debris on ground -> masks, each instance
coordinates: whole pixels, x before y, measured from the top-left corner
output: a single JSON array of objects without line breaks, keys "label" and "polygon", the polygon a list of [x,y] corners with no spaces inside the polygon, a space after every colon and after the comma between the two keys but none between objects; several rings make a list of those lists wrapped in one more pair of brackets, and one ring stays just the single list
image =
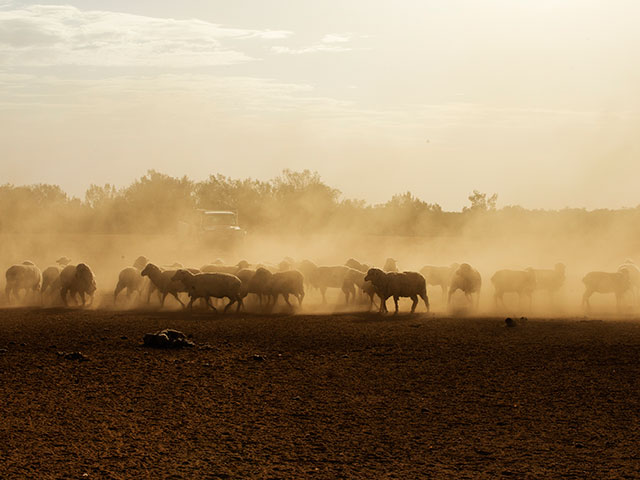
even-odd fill
[{"label": "debris on ground", "polygon": [[505,323],[507,327],[515,327],[516,325],[516,321],[510,317],[508,317],[505,319]]},{"label": "debris on ground", "polygon": [[165,329],[157,332],[144,334],[143,343],[145,347],[170,349],[177,348],[194,347],[195,343],[187,338],[185,334],[179,331],[171,329]]},{"label": "debris on ground", "polygon": [[80,351],[68,352],[59,351],[57,354],[60,357],[62,357],[68,360],[87,361],[90,359]]}]

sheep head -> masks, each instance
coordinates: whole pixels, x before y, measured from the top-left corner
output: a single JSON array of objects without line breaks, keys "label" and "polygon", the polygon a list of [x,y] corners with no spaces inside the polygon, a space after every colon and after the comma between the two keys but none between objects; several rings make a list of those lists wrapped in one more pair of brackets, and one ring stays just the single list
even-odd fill
[{"label": "sheep head", "polygon": [[376,268],[370,268],[364,278],[364,281],[369,281],[375,285],[380,285],[385,283],[386,277],[386,273],[380,269]]},{"label": "sheep head", "polygon": [[92,294],[97,288],[93,272],[91,270],[86,264],[81,263],[76,266],[75,276],[81,283],[84,287],[86,292]]},{"label": "sheep head", "polygon": [[192,274],[188,270],[182,269],[178,269],[174,275],[172,277],[172,281],[175,281],[184,282],[184,280],[194,275]]},{"label": "sheep head", "polygon": [[150,274],[160,272],[160,269],[155,265],[151,263],[148,263],[144,268],[141,273],[142,276],[149,276]]}]

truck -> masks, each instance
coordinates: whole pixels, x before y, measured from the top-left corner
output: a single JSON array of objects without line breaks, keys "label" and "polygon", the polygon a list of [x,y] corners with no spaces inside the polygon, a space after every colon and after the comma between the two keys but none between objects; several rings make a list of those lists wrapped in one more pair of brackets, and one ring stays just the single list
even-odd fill
[{"label": "truck", "polygon": [[198,209],[190,222],[182,222],[181,229],[195,235],[200,243],[212,245],[227,249],[234,249],[242,245],[246,236],[246,231],[239,225],[237,212],[226,210],[214,210]]}]

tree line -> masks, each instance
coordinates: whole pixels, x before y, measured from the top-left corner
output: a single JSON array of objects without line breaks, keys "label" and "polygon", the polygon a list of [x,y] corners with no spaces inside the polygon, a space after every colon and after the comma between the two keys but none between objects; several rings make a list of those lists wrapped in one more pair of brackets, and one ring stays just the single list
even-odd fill
[{"label": "tree line", "polygon": [[267,181],[251,179],[235,179],[218,174],[200,182],[194,182],[185,176],[178,178],[151,170],[127,187],[117,188],[112,185],[90,185],[83,199],[71,197],[57,185],[41,184],[24,186],[0,185],[0,233],[15,233],[65,232],[74,233],[175,233],[180,222],[192,222],[197,209],[219,209],[237,211],[242,226],[253,232],[276,233],[341,232],[389,235],[448,236],[483,233],[497,235],[517,231],[521,234],[551,234],[570,230],[578,234],[626,225],[636,234],[640,234],[640,207],[615,210],[606,209],[589,211],[583,209],[529,210],[516,206],[497,208],[497,196],[474,191],[468,198],[470,204],[457,212],[444,211],[437,203],[428,203],[408,192],[395,195],[386,203],[371,205],[361,200],[343,199],[340,191],[325,184],[316,172],[284,170],[281,175]]}]

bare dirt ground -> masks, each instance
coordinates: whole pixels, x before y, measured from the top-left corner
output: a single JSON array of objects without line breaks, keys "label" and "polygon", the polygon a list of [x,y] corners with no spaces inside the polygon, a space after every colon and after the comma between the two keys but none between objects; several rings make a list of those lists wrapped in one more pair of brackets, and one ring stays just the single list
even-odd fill
[{"label": "bare dirt ground", "polygon": [[[633,321],[532,320],[514,328],[506,328],[503,318],[450,319],[424,315],[385,317],[371,314],[242,316],[217,316],[201,313],[7,309],[0,311],[0,478],[150,478],[367,478],[639,478],[640,467],[640,323]],[[155,350],[141,347],[142,334],[170,327],[192,335],[198,347],[177,351]],[[83,351],[89,361],[67,360],[56,352]]]}]

